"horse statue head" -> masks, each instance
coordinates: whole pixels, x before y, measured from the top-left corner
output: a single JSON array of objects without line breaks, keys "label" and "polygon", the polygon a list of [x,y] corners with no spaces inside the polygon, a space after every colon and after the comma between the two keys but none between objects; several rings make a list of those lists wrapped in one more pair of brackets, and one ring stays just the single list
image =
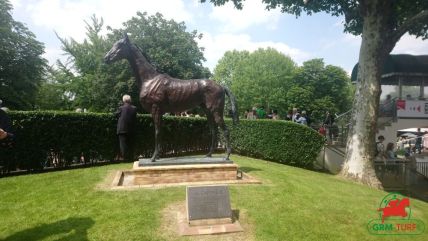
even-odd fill
[{"label": "horse statue head", "polygon": [[125,33],[123,38],[114,43],[113,47],[107,52],[104,58],[104,62],[108,64],[126,58],[130,55],[131,51],[131,47],[130,49],[131,44],[129,40],[128,35]]}]

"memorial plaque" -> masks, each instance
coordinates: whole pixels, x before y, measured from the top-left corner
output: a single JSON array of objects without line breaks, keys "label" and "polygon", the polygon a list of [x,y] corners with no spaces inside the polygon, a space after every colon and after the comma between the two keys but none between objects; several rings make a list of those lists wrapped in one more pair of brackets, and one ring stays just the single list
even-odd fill
[{"label": "memorial plaque", "polygon": [[187,187],[186,194],[186,199],[188,218],[189,222],[198,220],[215,219],[232,219],[232,212],[230,203],[229,192],[228,186],[224,185],[220,186],[191,186]]}]

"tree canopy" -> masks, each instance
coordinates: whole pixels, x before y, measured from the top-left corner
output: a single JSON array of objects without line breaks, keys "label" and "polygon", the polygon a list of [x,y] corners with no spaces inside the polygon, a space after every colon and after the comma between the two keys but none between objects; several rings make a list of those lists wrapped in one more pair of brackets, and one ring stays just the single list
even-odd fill
[{"label": "tree canopy", "polygon": [[[428,1],[388,0],[377,0],[373,1],[365,0],[309,0],[305,1],[301,0],[262,0],[266,5],[266,9],[271,9],[280,8],[282,12],[299,16],[303,13],[310,15],[320,12],[325,12],[335,16],[345,16],[344,30],[355,35],[359,35],[363,33],[363,27],[364,17],[370,9],[369,2],[379,4],[378,11],[383,11],[383,15],[387,15],[389,20],[385,23],[385,27],[390,30],[388,36],[389,42],[397,42],[404,33],[408,32],[418,37],[428,38],[428,25],[426,24],[428,19]],[[245,5],[244,0],[232,0],[236,8],[241,9]],[[223,5],[230,0],[208,0],[216,5]],[[207,0],[201,0],[201,2],[206,2]]]},{"label": "tree canopy", "polygon": [[227,51],[219,61],[214,70],[214,79],[224,85],[228,86],[236,96],[241,107],[241,112],[255,106],[262,106],[270,110],[278,110],[280,116],[285,116],[286,113],[293,108],[304,110],[311,114],[312,119],[320,121],[324,118],[324,114],[327,110],[333,113],[337,112],[341,113],[349,110],[351,106],[351,99],[352,93],[350,80],[345,71],[339,67],[330,65],[325,66],[323,59],[314,59],[306,62],[299,68],[291,58],[271,48],[267,49],[259,49],[252,53],[245,51]]},{"label": "tree canopy", "polygon": [[313,59],[303,63],[302,67],[298,67],[291,81],[291,89],[288,91],[286,100],[289,107],[296,107],[309,111],[314,119],[322,120],[326,111],[330,111],[332,113],[343,113],[349,110],[352,105],[352,84],[345,70],[339,67],[331,65],[325,66],[323,59]]},{"label": "tree canopy", "polygon": [[163,15],[159,13],[152,15],[145,13],[137,12],[137,16],[133,17],[125,23],[123,29],[112,30],[113,36],[117,37],[122,36],[123,32],[129,33],[132,39],[133,43],[140,47],[145,54],[156,68],[158,72],[165,73],[176,78],[187,79],[206,78],[211,75],[210,71],[201,65],[205,60],[203,53],[204,49],[198,46],[196,39],[200,39],[204,37],[195,30],[190,32],[186,31],[186,26],[184,22],[177,23],[176,21],[164,19]]},{"label": "tree canopy", "polygon": [[41,42],[37,41],[35,35],[30,31],[26,27],[23,23],[14,20],[11,15],[12,8],[8,0],[4,1],[0,1],[0,97],[6,106],[13,109],[33,109],[37,91],[42,78],[46,64],[46,60],[41,56],[44,52],[44,46]]},{"label": "tree canopy", "polygon": [[278,109],[285,112],[285,105],[284,98],[288,84],[296,65],[291,58],[271,48],[259,49],[251,53],[244,51],[232,51],[226,52],[224,56],[219,62],[214,71],[214,79],[221,82],[226,85],[230,86],[231,90],[235,95],[242,109],[246,108],[250,108],[256,105],[269,109]]},{"label": "tree canopy", "polygon": [[59,105],[46,105],[49,101],[43,98],[48,94],[39,95],[39,107],[43,109],[52,108],[57,109],[72,108],[85,108],[92,111],[112,111],[116,109],[123,94],[131,94],[133,101],[138,101],[139,89],[130,69],[129,63],[125,61],[120,61],[108,66],[102,62],[105,54],[112,46],[114,42],[121,38],[124,32],[129,33],[131,39],[143,52],[156,68],[160,72],[166,73],[174,77],[186,79],[209,77],[210,71],[201,65],[204,60],[203,49],[199,48],[195,39],[202,37],[195,31],[187,32],[184,23],[178,23],[172,20],[165,20],[161,14],[150,16],[145,13],[138,12],[137,16],[124,23],[124,29],[113,29],[107,26],[109,32],[105,37],[100,33],[104,28],[103,19],[92,15],[91,22],[85,22],[87,31],[85,40],[80,43],[72,38],[68,39],[59,37],[62,43],[62,48],[69,58],[67,63],[58,62],[57,69],[50,72],[50,79],[44,83],[42,91],[49,93],[62,92],[62,96],[69,98],[69,103],[64,106],[64,102],[55,102]]}]

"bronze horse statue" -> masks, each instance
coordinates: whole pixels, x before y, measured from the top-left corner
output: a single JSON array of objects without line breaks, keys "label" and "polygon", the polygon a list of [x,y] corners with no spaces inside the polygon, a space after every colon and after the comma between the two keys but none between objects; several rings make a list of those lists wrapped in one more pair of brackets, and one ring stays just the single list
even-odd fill
[{"label": "bronze horse statue", "polygon": [[225,101],[225,94],[230,98],[232,110],[233,124],[239,121],[237,110],[237,104],[235,98],[227,88],[222,86],[211,80],[206,79],[184,80],[173,78],[168,75],[157,72],[154,66],[150,64],[141,50],[135,45],[131,43],[126,33],[123,38],[116,42],[104,58],[105,63],[111,63],[123,59],[128,59],[140,89],[139,98],[141,105],[146,111],[150,112],[154,122],[155,130],[155,149],[151,161],[153,162],[159,158],[160,144],[160,138],[162,122],[162,115],[167,112],[172,113],[185,111],[195,107],[200,106],[205,112],[212,137],[209,152],[206,156],[210,158],[214,150],[215,145],[217,125],[222,129],[226,142],[227,153],[225,159],[228,160],[231,152],[230,139],[229,131],[224,121],[223,117]]}]

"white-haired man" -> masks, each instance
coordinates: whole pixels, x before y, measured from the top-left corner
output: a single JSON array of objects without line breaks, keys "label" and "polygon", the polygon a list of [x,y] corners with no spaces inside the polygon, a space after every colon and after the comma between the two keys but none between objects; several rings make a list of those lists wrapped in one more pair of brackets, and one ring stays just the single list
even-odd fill
[{"label": "white-haired man", "polygon": [[9,138],[13,138],[13,134],[11,132],[11,121],[9,117],[5,111],[3,109],[2,104],[2,100],[0,100],[0,140],[2,144],[2,145],[6,143],[5,140]]},{"label": "white-haired man", "polygon": [[119,140],[121,158],[120,156],[119,160],[132,161],[134,157],[133,154],[134,138],[135,130],[136,116],[137,112],[136,107],[131,104],[131,97],[128,95],[124,95],[122,99],[123,105],[119,107],[118,111],[116,113],[117,118],[118,116],[117,133]]},{"label": "white-haired man", "polygon": [[2,102],[0,99],[0,170],[0,174],[9,171],[9,162],[12,156],[11,155],[13,154],[12,149],[14,145],[15,141],[14,139],[14,135],[12,132],[12,128],[11,121],[9,117],[2,107],[2,105],[1,107]]}]

